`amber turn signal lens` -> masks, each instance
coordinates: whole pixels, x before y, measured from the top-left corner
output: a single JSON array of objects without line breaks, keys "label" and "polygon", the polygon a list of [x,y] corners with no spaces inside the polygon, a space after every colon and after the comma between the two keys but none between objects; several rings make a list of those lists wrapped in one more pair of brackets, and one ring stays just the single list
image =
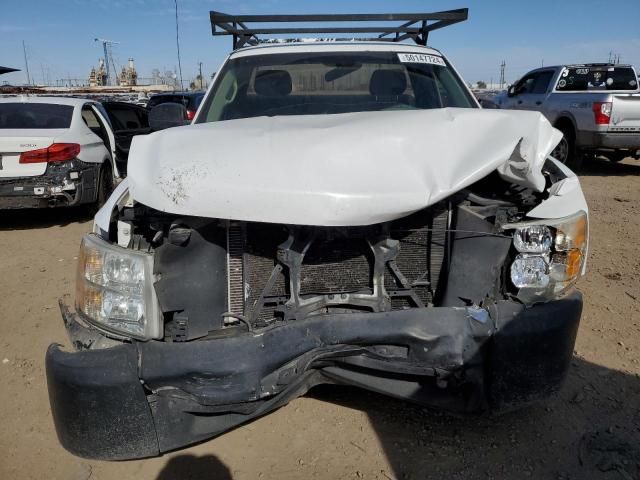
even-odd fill
[{"label": "amber turn signal lens", "polygon": [[577,247],[567,252],[565,263],[566,263],[566,273],[569,278],[573,278],[578,276],[582,267],[582,253]]}]

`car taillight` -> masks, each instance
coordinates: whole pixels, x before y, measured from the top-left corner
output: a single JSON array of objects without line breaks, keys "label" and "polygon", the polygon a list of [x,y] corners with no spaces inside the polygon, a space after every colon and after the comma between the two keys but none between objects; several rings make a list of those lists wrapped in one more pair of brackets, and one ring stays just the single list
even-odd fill
[{"label": "car taillight", "polygon": [[193,120],[195,116],[196,112],[196,111],[191,110],[187,110],[186,115],[188,120]]},{"label": "car taillight", "polygon": [[593,102],[593,110],[595,118],[595,123],[598,125],[607,125],[610,123],[612,108],[612,102]]},{"label": "car taillight", "polygon": [[23,152],[20,154],[19,164],[36,163],[45,163],[66,161],[74,159],[80,152],[80,145],[73,143],[54,143],[48,147],[40,149]]}]

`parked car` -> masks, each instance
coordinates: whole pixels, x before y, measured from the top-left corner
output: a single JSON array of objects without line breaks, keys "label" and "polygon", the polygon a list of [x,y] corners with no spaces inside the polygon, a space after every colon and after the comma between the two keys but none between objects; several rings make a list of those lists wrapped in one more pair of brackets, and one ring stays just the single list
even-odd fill
[{"label": "parked car", "polygon": [[185,120],[193,120],[203,98],[204,98],[205,92],[200,91],[196,92],[181,92],[163,93],[152,95],[149,99],[146,106],[148,110],[149,110],[158,105],[166,103],[178,103],[183,105],[186,109]]},{"label": "parked car", "polygon": [[585,154],[603,154],[613,161],[619,161],[629,156],[640,158],[640,90],[636,73],[632,65],[608,64],[581,64],[546,67],[531,71],[510,87],[507,93],[499,98],[497,103],[502,108],[531,110],[543,113],[551,123],[563,133],[563,139],[552,155],[563,162],[579,166]]},{"label": "parked car", "polygon": [[99,103],[84,99],[21,96],[0,98],[0,209],[79,205],[93,203],[102,204],[107,199],[120,175],[120,171],[114,162],[116,141],[107,114]]},{"label": "parked car", "polygon": [[[540,113],[483,109],[443,53],[423,45],[429,30],[441,26],[427,13],[411,28],[401,14],[392,17],[404,23],[395,39],[414,38],[420,44],[374,41],[301,41],[254,46],[249,24],[238,18],[213,12],[214,33],[221,28],[234,36],[234,50],[221,66],[192,124],[133,138],[129,174],[95,217],[93,232],[83,237],[79,257],[75,308],[61,302],[62,317],[76,352],[50,345],[46,357],[50,404],[61,445],[76,455],[92,458],[123,459],[153,456],[207,439],[274,410],[319,384],[353,385],[433,407],[460,412],[504,411],[545,398],[558,390],[570,365],[582,308],[582,295],[573,287],[584,272],[588,241],[588,209],[577,176],[550,155],[562,137]],[[466,9],[436,15],[448,23],[466,18]],[[177,105],[174,122],[184,121],[185,106]],[[286,18],[307,22],[308,16]]]}]

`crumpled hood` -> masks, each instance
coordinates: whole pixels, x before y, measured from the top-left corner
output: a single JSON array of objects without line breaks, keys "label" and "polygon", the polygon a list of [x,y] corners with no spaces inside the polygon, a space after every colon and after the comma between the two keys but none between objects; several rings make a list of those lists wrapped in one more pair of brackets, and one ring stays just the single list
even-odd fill
[{"label": "crumpled hood", "polygon": [[466,187],[496,170],[508,181],[542,191],[546,182],[541,172],[545,160],[562,137],[538,112],[446,108],[434,110],[367,112],[331,115],[264,117],[185,126],[134,138],[130,151],[128,171],[130,193],[135,200],[161,211],[182,215],[264,222],[331,226],[364,225],[384,222],[405,216],[435,203]]}]

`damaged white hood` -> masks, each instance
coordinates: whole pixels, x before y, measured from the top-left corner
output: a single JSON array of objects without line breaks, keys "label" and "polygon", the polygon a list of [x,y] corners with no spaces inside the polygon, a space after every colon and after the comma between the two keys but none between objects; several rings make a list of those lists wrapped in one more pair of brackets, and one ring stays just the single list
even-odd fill
[{"label": "damaged white hood", "polygon": [[263,117],[186,126],[134,138],[129,155],[129,188],[133,199],[161,211],[182,215],[264,222],[331,226],[364,225],[384,222],[405,216],[435,203],[466,187],[496,170],[505,180],[541,191],[546,183],[541,171],[545,160],[562,137],[538,112],[462,109],[434,110],[371,112],[331,115]]}]

